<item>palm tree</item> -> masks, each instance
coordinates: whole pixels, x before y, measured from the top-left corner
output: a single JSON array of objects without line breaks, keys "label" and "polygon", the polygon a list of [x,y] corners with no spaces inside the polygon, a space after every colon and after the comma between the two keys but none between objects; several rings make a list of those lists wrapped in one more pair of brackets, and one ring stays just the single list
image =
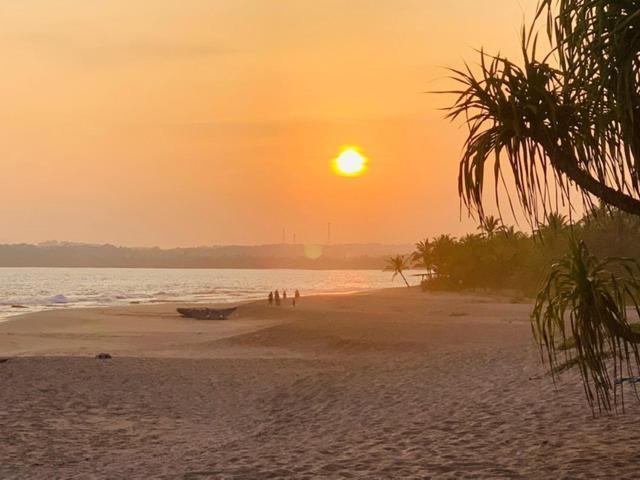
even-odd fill
[{"label": "palm tree", "polygon": [[493,236],[504,228],[502,224],[501,220],[492,215],[485,215],[482,219],[478,229],[485,234],[488,238],[492,238]]},{"label": "palm tree", "polygon": [[505,226],[501,228],[501,232],[504,236],[506,238],[509,240],[517,240],[523,238],[527,237],[526,236],[523,232],[519,231],[517,231],[513,225],[509,225],[511,226]]},{"label": "palm tree", "polygon": [[425,237],[425,239],[415,244],[416,249],[413,253],[411,257],[414,262],[416,262],[414,266],[418,267],[423,267],[428,269],[432,269],[432,254],[433,246],[429,239]]},{"label": "palm tree", "polygon": [[404,275],[404,270],[410,269],[409,256],[401,255],[397,255],[395,256],[391,256],[387,258],[387,264],[384,269],[384,271],[389,271],[393,272],[393,280],[398,275],[400,275],[404,281],[407,287],[411,287]]},{"label": "palm tree", "polygon": [[552,212],[547,215],[547,220],[545,228],[551,232],[555,235],[558,235],[564,232],[567,228],[569,224],[566,216],[555,212]]},{"label": "palm tree", "polygon": [[544,242],[548,242],[553,243],[559,237],[566,233],[569,226],[569,223],[566,216],[556,212],[549,212],[546,217],[546,222],[540,225],[537,230],[534,231],[535,236]]},{"label": "palm tree", "polygon": [[433,239],[432,244],[432,264],[433,270],[437,273],[442,273],[448,270],[450,265],[452,253],[453,253],[456,243],[454,238],[447,234],[443,234]]}]

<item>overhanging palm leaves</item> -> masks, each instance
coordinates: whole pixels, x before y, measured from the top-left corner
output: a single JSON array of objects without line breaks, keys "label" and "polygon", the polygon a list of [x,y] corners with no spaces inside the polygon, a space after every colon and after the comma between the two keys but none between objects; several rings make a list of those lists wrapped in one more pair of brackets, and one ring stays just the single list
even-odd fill
[{"label": "overhanging palm leaves", "polygon": [[[536,59],[536,34],[523,32],[522,46],[523,58],[520,66],[503,57],[487,55],[482,51],[478,74],[471,69],[453,71],[453,77],[462,87],[454,92],[458,97],[449,110],[450,119],[464,118],[469,128],[459,171],[459,192],[468,207],[484,216],[482,205],[486,171],[492,161],[493,186],[497,194],[505,173],[514,181],[518,199],[528,217],[538,220],[549,210],[557,209],[559,201],[570,201],[571,186],[577,187],[588,205],[594,196],[627,212],[640,214],[640,190],[637,165],[640,160],[635,143],[640,143],[640,117],[638,83],[640,67],[638,60],[640,5],[636,1],[543,0],[538,18],[547,10],[549,14],[549,35],[556,48],[540,61]],[[605,54],[597,53],[592,41],[598,30],[606,28],[609,33],[604,40]],[[634,37],[628,44],[620,38]],[[591,12],[585,21],[579,16]],[[612,68],[608,62],[621,64]]]},{"label": "overhanging palm leaves", "polygon": [[[484,218],[483,203],[486,177],[491,176],[496,197],[500,198],[502,186],[512,179],[517,199],[528,219],[538,223],[565,202],[571,205],[571,193],[577,189],[584,204],[590,207],[596,199],[621,211],[640,216],[640,2],[636,0],[541,0],[537,14],[530,28],[522,34],[522,61],[517,64],[504,57],[487,55],[481,50],[479,69],[453,70],[453,79],[460,85],[447,116],[453,120],[463,118],[469,130],[459,168],[458,187],[461,198],[468,208]],[[611,408],[612,378],[626,368],[628,372],[640,366],[637,344],[640,337],[632,331],[627,320],[626,302],[631,300],[638,311],[637,265],[631,260],[598,260],[588,252],[586,245],[574,241],[566,258],[554,265],[538,297],[533,315],[534,331],[552,367],[557,367],[558,339],[566,340],[565,314],[576,346],[575,360],[580,370],[589,402],[605,409]],[[547,33],[552,47],[546,56],[538,59],[536,27],[546,13]]]},{"label": "overhanging palm leaves", "polygon": [[633,0],[542,0],[540,9],[547,11],[547,29],[550,38],[555,39],[558,60],[563,71],[572,73],[572,78],[576,84],[581,83],[580,87],[588,102],[611,114],[613,125],[619,127],[619,136],[629,148],[624,153],[624,159],[631,173],[631,179],[637,189],[640,154],[640,94],[638,90],[638,73],[640,65],[640,18],[638,1]]},{"label": "overhanging palm leaves", "polygon": [[[612,379],[623,373],[632,376],[640,369],[640,359],[638,347],[640,335],[631,329],[627,315],[627,299],[636,297],[640,286],[635,277],[638,271],[638,263],[629,259],[608,259],[601,261],[589,253],[585,244],[574,240],[571,245],[570,252],[566,257],[554,265],[537,298],[533,314],[533,332],[555,376],[558,369],[560,355],[569,364],[577,364],[582,378],[587,399],[591,406],[597,405],[599,409],[609,409],[616,400],[616,393]],[[569,337],[576,348],[566,351],[560,347],[567,344]],[[638,304],[633,303],[636,312],[640,313]],[[566,321],[568,316],[568,332]],[[616,270],[621,273],[611,273]]]}]

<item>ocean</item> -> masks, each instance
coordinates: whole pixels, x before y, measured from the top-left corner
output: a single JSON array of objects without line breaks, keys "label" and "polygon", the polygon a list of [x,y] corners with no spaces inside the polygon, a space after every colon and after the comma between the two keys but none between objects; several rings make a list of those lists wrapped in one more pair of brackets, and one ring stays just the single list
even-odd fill
[{"label": "ocean", "polygon": [[286,290],[291,293],[297,288],[304,295],[354,292],[404,285],[399,277],[393,280],[391,273],[373,270],[291,270],[281,269],[261,270],[239,269],[157,269],[75,268],[0,268],[0,322],[15,315],[55,308],[94,307],[140,303],[184,301],[202,303],[233,302],[265,298],[272,289]]}]

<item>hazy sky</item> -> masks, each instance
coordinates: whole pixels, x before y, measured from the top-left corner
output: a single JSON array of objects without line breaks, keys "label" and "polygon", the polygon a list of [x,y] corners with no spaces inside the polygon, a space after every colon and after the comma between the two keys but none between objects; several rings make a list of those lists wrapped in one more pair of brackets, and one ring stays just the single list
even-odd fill
[{"label": "hazy sky", "polygon": [[[280,242],[283,227],[300,242],[325,242],[327,222],[333,223],[333,242],[410,242],[443,232],[460,233],[473,229],[469,221],[460,222],[456,183],[457,168],[464,130],[445,121],[439,108],[448,103],[448,98],[423,92],[448,87],[443,66],[461,67],[463,60],[476,61],[475,47],[516,54],[523,15],[528,17],[537,0],[126,0],[0,0],[0,56],[3,66],[0,78],[0,188],[1,242],[63,240],[136,245],[178,246],[235,243],[248,244]],[[368,174],[357,178],[338,177],[330,168],[330,161],[344,144],[358,144],[370,159]]]}]

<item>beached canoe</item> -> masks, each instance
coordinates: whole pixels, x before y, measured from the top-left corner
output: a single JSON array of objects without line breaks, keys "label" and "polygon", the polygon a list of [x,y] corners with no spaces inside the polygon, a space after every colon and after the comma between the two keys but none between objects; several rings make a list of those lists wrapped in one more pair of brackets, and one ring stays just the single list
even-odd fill
[{"label": "beached canoe", "polygon": [[230,308],[221,309],[203,308],[177,308],[177,312],[186,317],[201,320],[225,320],[233,313],[237,310],[237,307],[232,307]]}]

